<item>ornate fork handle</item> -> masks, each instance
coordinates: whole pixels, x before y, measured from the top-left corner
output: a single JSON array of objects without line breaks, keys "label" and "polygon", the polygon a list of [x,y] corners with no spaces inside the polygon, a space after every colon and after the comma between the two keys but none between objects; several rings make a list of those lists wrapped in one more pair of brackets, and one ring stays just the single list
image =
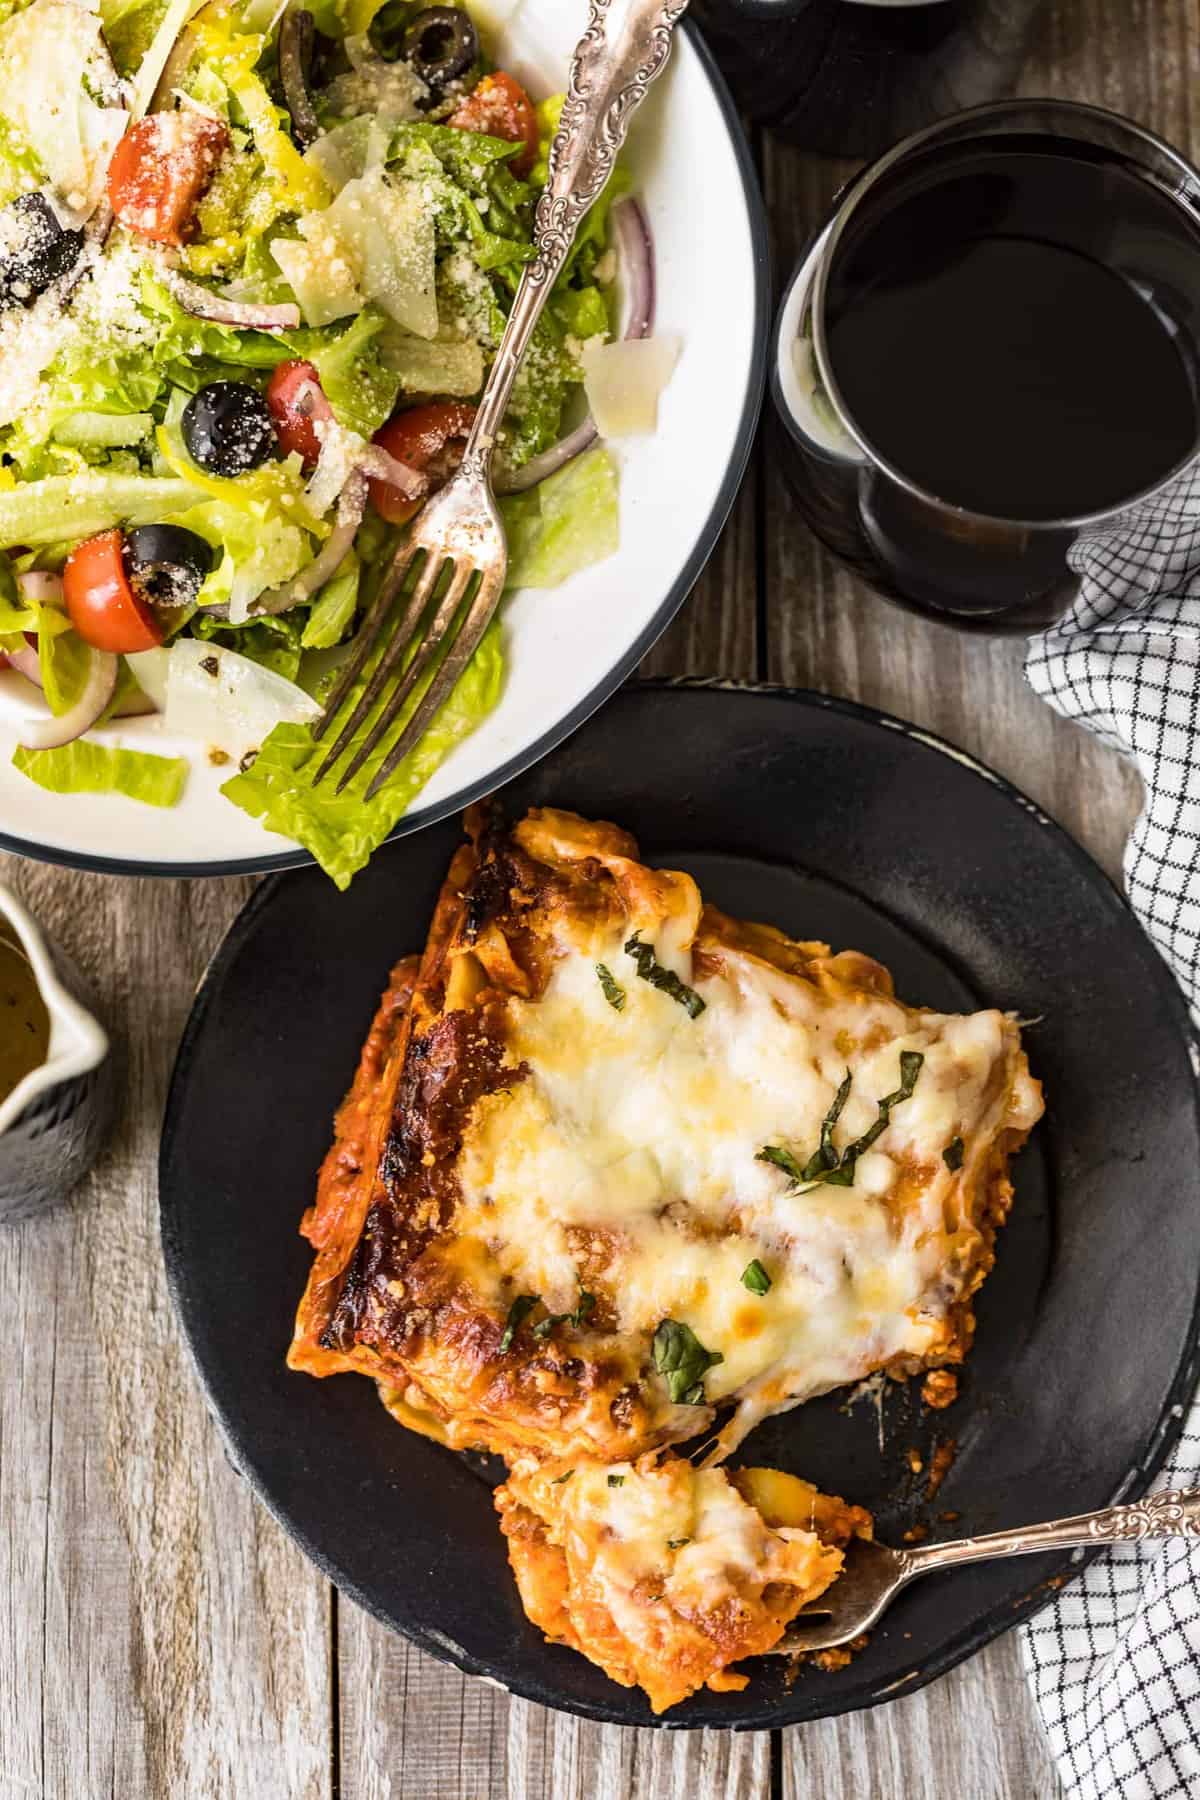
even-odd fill
[{"label": "ornate fork handle", "polygon": [[1035,1526],[913,1548],[904,1552],[903,1581],[938,1569],[1000,1556],[1036,1553],[1053,1549],[1072,1549],[1179,1536],[1200,1536],[1200,1490],[1163,1492],[1131,1504],[1122,1505]]},{"label": "ornate fork handle", "polygon": [[634,113],[669,59],[674,28],[689,0],[590,0],[589,24],[574,53],[559,129],[550,148],[548,181],[538,205],[534,230],[535,256],[523,272],[512,310],[482,397],[464,459],[486,469],[520,363],[549,294],[568,257],[582,219],[610,176]]}]

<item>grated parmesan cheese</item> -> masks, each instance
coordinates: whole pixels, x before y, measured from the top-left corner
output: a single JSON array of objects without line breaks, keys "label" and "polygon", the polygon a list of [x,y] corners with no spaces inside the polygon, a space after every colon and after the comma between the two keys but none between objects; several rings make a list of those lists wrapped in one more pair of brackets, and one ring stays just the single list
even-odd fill
[{"label": "grated parmesan cheese", "polygon": [[31,306],[0,315],[0,426],[7,426],[23,415],[35,416],[27,422],[33,431],[37,412],[49,406],[49,396],[42,391],[42,377],[54,362],[77,353],[82,356],[91,345],[103,345],[104,355],[144,347],[154,341],[156,326],[137,305],[145,256],[128,238],[116,234],[104,254],[93,244],[84,248],[85,272],[64,301],[62,281],[41,295]]}]

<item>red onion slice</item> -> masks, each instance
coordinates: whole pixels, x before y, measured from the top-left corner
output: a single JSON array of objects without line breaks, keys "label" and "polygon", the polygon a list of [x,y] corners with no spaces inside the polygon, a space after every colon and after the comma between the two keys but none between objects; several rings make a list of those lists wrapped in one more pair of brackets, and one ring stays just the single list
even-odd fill
[{"label": "red onion slice", "polygon": [[[18,672],[41,691],[43,690],[38,651],[30,646],[25,646],[17,650],[7,652],[3,662]],[[113,710],[113,717],[139,717],[156,713],[158,709],[152,699],[140,688],[135,688],[124,697]]]},{"label": "red onion slice", "polygon": [[323,515],[345,488],[354,471],[394,487],[404,499],[415,499],[425,496],[429,485],[427,476],[400,461],[376,444],[364,444],[338,428],[327,400],[319,388],[310,382],[297,391],[297,409],[312,417],[321,448],[319,458],[306,490],[308,503],[316,513]]},{"label": "red onion slice", "polygon": [[497,490],[505,495],[528,491],[578,457],[598,440],[599,432],[589,413],[576,429],[545,451],[530,460],[497,484]]},{"label": "red onion slice", "polygon": [[332,408],[318,381],[311,380],[303,383],[296,389],[295,398],[296,409],[314,420],[324,422],[334,418]]},{"label": "red onion slice", "polygon": [[[623,335],[625,341],[648,338],[653,329],[656,311],[656,281],[653,239],[645,212],[637,199],[627,195],[614,203],[611,216],[616,246],[626,284],[627,318]],[[500,493],[525,493],[581,455],[598,440],[599,433],[590,413],[571,433],[497,484]]]},{"label": "red onion slice", "polygon": [[165,286],[183,310],[196,317],[212,322],[239,329],[254,329],[267,332],[295,329],[301,325],[300,308],[293,303],[261,304],[242,301],[211,291],[179,274],[176,270],[160,264],[160,274]]},{"label": "red onion slice", "polygon": [[259,596],[250,606],[250,616],[282,613],[312,598],[332,577],[353,544],[365,510],[367,493],[366,478],[359,469],[351,472],[339,499],[336,525],[318,556],[296,576]]},{"label": "red onion slice", "polygon": [[384,482],[397,489],[405,500],[420,498],[428,491],[429,482],[426,474],[403,463],[378,445],[370,444],[358,459],[357,466],[369,477]]},{"label": "red onion slice", "polygon": [[15,650],[11,650],[6,653],[7,664],[17,671],[41,691],[42,684],[38,651],[27,645]]},{"label": "red onion slice", "polygon": [[626,282],[628,315],[623,335],[626,340],[645,338],[653,331],[656,313],[656,276],[654,244],[648,220],[639,199],[627,195],[614,203],[611,216],[618,255]]},{"label": "red onion slice", "polygon": [[35,720],[23,721],[19,729],[19,738],[23,747],[30,750],[46,750],[61,747],[76,740],[95,724],[111,701],[116,687],[120,660],[116,654],[91,649],[90,654],[90,668],[84,688],[74,706],[61,716]]},{"label": "red onion slice", "polygon": [[28,571],[18,576],[17,583],[21,597],[29,602],[50,606],[61,610],[63,606],[63,585],[60,575],[44,571]]}]

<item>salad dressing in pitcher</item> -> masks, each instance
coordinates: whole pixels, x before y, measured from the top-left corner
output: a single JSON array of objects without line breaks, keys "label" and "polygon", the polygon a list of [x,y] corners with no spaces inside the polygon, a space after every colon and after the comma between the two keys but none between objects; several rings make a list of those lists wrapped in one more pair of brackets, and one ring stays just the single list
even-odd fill
[{"label": "salad dressing in pitcher", "polygon": [[40,992],[32,969],[22,949],[0,932],[0,1104],[26,1076],[45,1061],[49,1047],[50,1025],[48,1010]]}]

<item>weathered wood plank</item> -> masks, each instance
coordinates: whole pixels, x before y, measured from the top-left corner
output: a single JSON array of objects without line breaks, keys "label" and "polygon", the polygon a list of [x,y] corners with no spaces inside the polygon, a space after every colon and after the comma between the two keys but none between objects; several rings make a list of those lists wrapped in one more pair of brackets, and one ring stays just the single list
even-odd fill
[{"label": "weathered wood plank", "polygon": [[340,1601],[338,1638],[341,1667],[341,1795],[363,1800],[652,1800],[763,1800],[769,1788],[770,1747],[768,1734],[685,1734],[595,1726],[507,1696],[491,1686],[460,1675],[410,1647],[348,1603]]},{"label": "weathered wood plank", "polygon": [[970,1796],[970,1800],[1052,1800],[1060,1791],[1029,1699],[1014,1637],[1008,1637],[931,1686],[887,1706],[783,1733],[783,1800],[865,1800],[944,1800],[953,1795]]},{"label": "weathered wood plank", "polygon": [[330,1672],[327,1586],[254,1502],[223,1456],[174,1324],[159,1255],[155,1170],[158,1132],[171,1060],[197,979],[249,884],[112,881],[3,859],[0,870],[95,983],[103,1016],[120,1023],[123,1105],[114,1143],[71,1207],[0,1233],[0,1301],[10,1347],[0,1405],[0,1794],[78,1800],[106,1794],[239,1800],[251,1792],[275,1800],[324,1800],[330,1789]]}]

